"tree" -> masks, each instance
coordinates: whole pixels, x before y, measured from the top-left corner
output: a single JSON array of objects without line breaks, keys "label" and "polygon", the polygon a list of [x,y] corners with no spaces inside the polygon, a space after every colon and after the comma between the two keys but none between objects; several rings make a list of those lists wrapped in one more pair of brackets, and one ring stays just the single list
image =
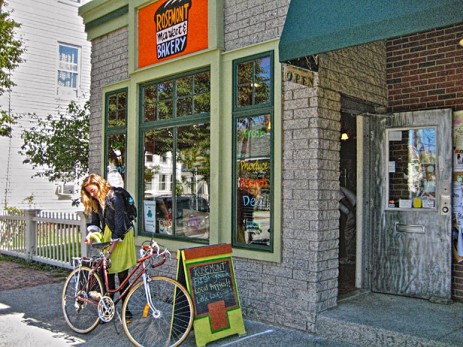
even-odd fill
[{"label": "tree", "polygon": [[[20,25],[10,18],[10,13],[6,11],[3,11],[4,1],[0,0],[0,96],[5,92],[10,90],[15,85],[11,78],[11,73],[23,60],[21,57],[25,50],[22,41],[14,37],[16,29],[20,27]],[[11,125],[15,123],[16,117],[3,110],[0,110],[0,136],[10,136],[12,130]]]},{"label": "tree", "polygon": [[80,179],[88,173],[89,137],[89,101],[82,108],[74,102],[70,102],[66,114],[60,113],[57,116],[49,115],[44,119],[34,116],[37,121],[37,126],[32,127],[28,130],[24,130],[22,134],[23,144],[19,153],[27,157],[23,163],[31,163],[34,169],[40,168],[32,177],[47,177],[50,182],[58,181],[71,182]]}]

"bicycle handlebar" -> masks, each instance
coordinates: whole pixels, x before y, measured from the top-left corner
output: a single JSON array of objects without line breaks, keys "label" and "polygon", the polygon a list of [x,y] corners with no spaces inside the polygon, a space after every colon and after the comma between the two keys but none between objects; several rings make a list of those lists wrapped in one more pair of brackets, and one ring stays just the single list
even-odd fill
[{"label": "bicycle handlebar", "polygon": [[155,240],[151,240],[148,244],[143,244],[140,249],[140,257],[139,261],[143,261],[149,258],[154,255],[158,257],[160,256],[166,259],[168,255],[170,259],[171,258],[171,254],[169,250],[166,248],[162,251],[160,246]]},{"label": "bicycle handlebar", "polygon": [[[166,259],[168,255],[171,260],[171,253],[165,246],[162,252],[160,245],[154,240],[150,240],[148,244],[142,244],[140,248],[140,257],[138,262],[142,262],[145,261],[154,255],[157,257],[163,257],[163,263]],[[78,258],[74,257],[72,261],[74,266],[79,266],[85,261],[96,264],[105,257],[104,253],[104,249],[111,246],[112,242],[103,242],[101,243],[92,243],[91,247],[99,250],[100,251],[98,256],[93,256],[92,258],[82,257]],[[152,267],[156,267],[156,265],[152,263]]]}]

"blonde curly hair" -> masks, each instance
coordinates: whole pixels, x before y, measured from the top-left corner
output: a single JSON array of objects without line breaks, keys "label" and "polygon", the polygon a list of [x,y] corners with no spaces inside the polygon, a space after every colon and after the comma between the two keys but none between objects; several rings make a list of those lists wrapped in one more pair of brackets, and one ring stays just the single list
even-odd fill
[{"label": "blonde curly hair", "polygon": [[[89,215],[92,211],[97,212],[100,205],[104,210],[105,206],[105,199],[111,188],[111,185],[102,177],[98,175],[93,173],[84,179],[81,188],[81,201],[84,206],[84,214]],[[86,187],[92,184],[98,186],[99,193],[97,198],[94,198],[87,192]]]}]

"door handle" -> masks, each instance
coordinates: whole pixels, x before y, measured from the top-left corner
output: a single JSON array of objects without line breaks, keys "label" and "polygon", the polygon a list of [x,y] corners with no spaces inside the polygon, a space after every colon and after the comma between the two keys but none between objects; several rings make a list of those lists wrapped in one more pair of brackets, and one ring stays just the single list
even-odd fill
[{"label": "door handle", "polygon": [[441,195],[441,207],[442,205],[441,211],[441,215],[448,215],[450,212],[450,196],[448,195]]},{"label": "door handle", "polygon": [[398,232],[418,233],[424,233],[424,226],[422,225],[412,225],[396,223],[395,226],[395,231]]}]

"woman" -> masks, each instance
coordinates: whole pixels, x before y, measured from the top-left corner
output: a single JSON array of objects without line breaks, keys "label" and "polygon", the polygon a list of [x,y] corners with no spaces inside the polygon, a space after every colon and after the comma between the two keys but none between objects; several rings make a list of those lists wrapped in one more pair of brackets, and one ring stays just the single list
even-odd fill
[{"label": "woman", "polygon": [[[115,289],[115,275],[117,273],[120,285],[127,277],[130,268],[135,265],[137,260],[134,239],[134,232],[133,227],[125,211],[125,202],[123,196],[114,192],[110,184],[103,178],[96,174],[90,174],[83,182],[81,188],[81,200],[84,206],[84,212],[87,216],[91,216],[91,223],[89,223],[87,230],[95,230],[95,226],[103,229],[103,242],[112,242],[106,257],[111,259],[111,266],[108,270],[108,281],[109,289]],[[121,294],[128,286],[128,282],[120,291]],[[91,238],[87,238],[85,243],[92,243]]]}]

